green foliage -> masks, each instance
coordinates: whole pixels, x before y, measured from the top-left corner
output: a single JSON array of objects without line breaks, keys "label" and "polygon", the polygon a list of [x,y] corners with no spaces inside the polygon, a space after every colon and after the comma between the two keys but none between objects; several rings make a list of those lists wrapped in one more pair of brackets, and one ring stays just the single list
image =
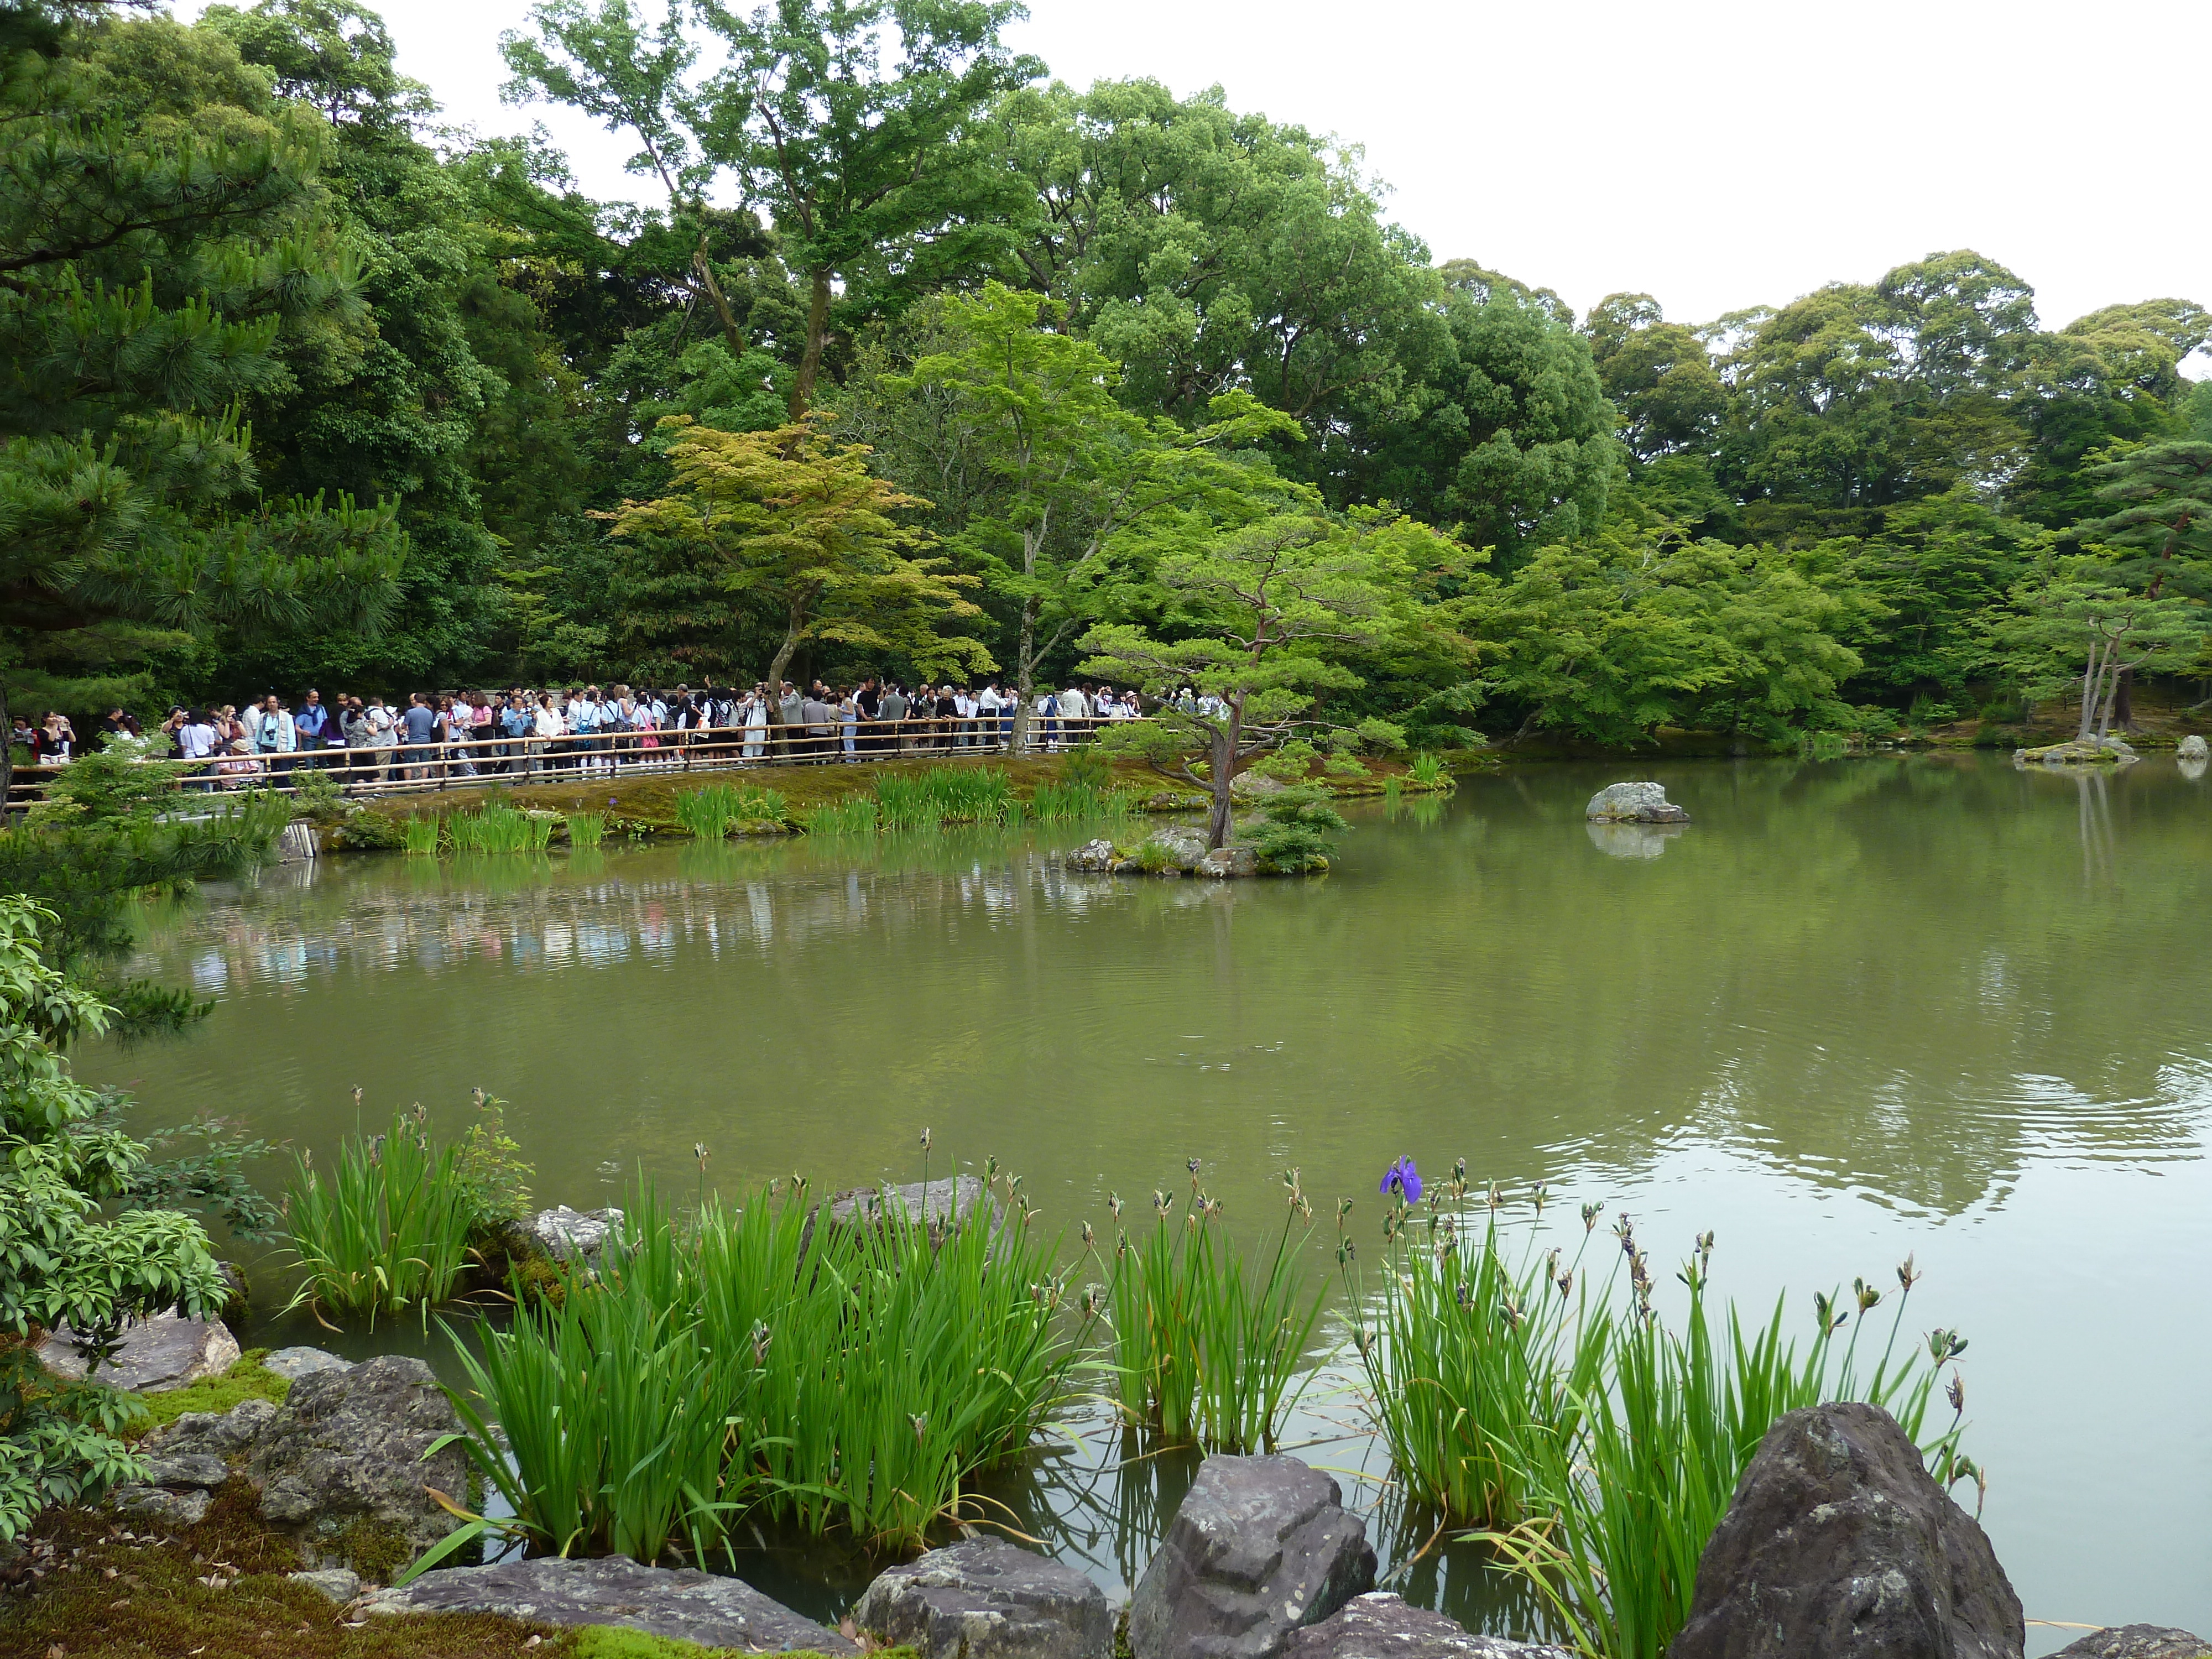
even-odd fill
[{"label": "green foliage", "polygon": [[1261,795],[1258,803],[1263,822],[1245,837],[1263,868],[1280,873],[1299,873],[1326,869],[1337,849],[1330,836],[1350,831],[1350,823],[1331,805],[1326,791],[1313,786],[1298,786]]},{"label": "green foliage", "polygon": [[527,1183],[535,1176],[534,1166],[521,1157],[520,1145],[508,1134],[504,1121],[505,1102],[478,1089],[472,1095],[474,1115],[458,1148],[458,1173],[474,1217],[473,1230],[479,1231],[507,1220],[520,1220],[530,1213],[532,1198]]},{"label": "green foliage", "polygon": [[569,847],[575,850],[588,850],[600,846],[605,834],[606,817],[604,813],[578,811],[568,813],[565,817],[565,824]]},{"label": "green foliage", "polygon": [[[442,821],[444,837],[453,852],[501,854],[543,853],[549,848],[555,818],[549,813],[523,811],[501,803],[489,801],[473,812],[452,813]],[[418,850],[410,843],[410,852]]]},{"label": "green foliage", "polygon": [[459,1346],[474,1395],[456,1395],[478,1468],[514,1508],[517,1527],[543,1547],[586,1554],[616,1549],[650,1562],[678,1543],[696,1560],[729,1545],[750,1516],[896,1549],[917,1548],[929,1529],[961,1515],[970,1477],[1026,1443],[1068,1395],[1070,1370],[1088,1327],[1063,1330],[1062,1285],[1023,1206],[1001,1221],[989,1205],[973,1224],[949,1229],[917,1224],[896,1207],[881,1222],[840,1227],[821,1220],[803,1183],[785,1194],[772,1187],[734,1210],[709,1196],[693,1226],[680,1232],[647,1193],[632,1204],[624,1238],[608,1251],[596,1282],[572,1279],[562,1298],[523,1310],[508,1332],[487,1336],[480,1359]]},{"label": "green foliage", "polygon": [[1022,812],[1005,768],[992,765],[933,767],[920,775],[878,774],[873,781],[873,821],[885,830],[935,830],[947,823],[995,823],[1017,820]]},{"label": "green foliage", "polygon": [[[130,1317],[174,1307],[198,1316],[220,1308],[228,1294],[198,1224],[173,1211],[130,1210],[109,1217],[101,1206],[126,1190],[145,1160],[145,1149],[121,1133],[102,1094],[73,1079],[62,1052],[73,1039],[106,1029],[107,1006],[40,962],[40,933],[53,915],[22,895],[0,896],[0,1540],[13,1540],[47,1504],[88,1502],[118,1481],[142,1477],[142,1468],[116,1437],[139,1413],[136,1402],[98,1382],[98,1367]],[[56,1388],[21,1338],[35,1326],[51,1329],[65,1323],[83,1335],[94,1363],[90,1383]]]},{"label": "green foliage", "polygon": [[409,854],[421,856],[434,855],[439,850],[441,836],[441,821],[434,815],[424,817],[410,815],[403,823],[404,849]]},{"label": "green foliage", "polygon": [[1036,785],[1023,809],[1026,816],[1039,822],[1069,823],[1120,820],[1133,817],[1139,811],[1137,795],[1132,791],[1110,788],[1101,789],[1084,782],[1057,783],[1047,781]]},{"label": "green foliage", "polygon": [[[1905,1304],[1917,1276],[1910,1260],[1899,1268],[1894,1316],[1870,1375],[1860,1370],[1864,1316],[1886,1298],[1881,1290],[1855,1280],[1855,1305],[1816,1295],[1814,1339],[1803,1349],[1785,1336],[1784,1300],[1764,1325],[1747,1325],[1730,1307],[1723,1340],[1706,1310],[1711,1237],[1703,1236],[1680,1272],[1690,1303],[1678,1330],[1656,1316],[1648,1261],[1625,1214],[1614,1231],[1621,1247],[1611,1283],[1601,1288],[1585,1255],[1601,1206],[1584,1207],[1584,1244],[1571,1259],[1529,1243],[1509,1251],[1495,1188],[1484,1218],[1469,1214],[1463,1163],[1420,1210],[1396,1200],[1385,1216],[1385,1271],[1370,1295],[1348,1238],[1338,1249],[1359,1320],[1353,1339],[1370,1383],[1369,1407],[1407,1493],[1453,1521],[1469,1522],[1534,1589],[1581,1652],[1609,1659],[1661,1659],[1688,1615],[1698,1561],[1758,1443],[1782,1413],[1831,1400],[1865,1400],[1891,1412],[1948,1486],[1977,1473],[1957,1449],[1960,1424],[1929,1436],[1926,1417],[1941,1367],[1966,1346],[1952,1331],[1933,1334],[1927,1365],[1912,1343],[1899,1352]],[[1856,1311],[1861,1322],[1844,1343],[1834,1337]]]},{"label": "green foliage", "polygon": [[802,830],[809,836],[874,836],[879,828],[878,801],[871,798],[856,796],[807,809],[800,818]]},{"label": "green foliage", "polygon": [[282,1406],[289,1393],[290,1380],[267,1370],[263,1365],[268,1349],[246,1350],[222,1376],[204,1377],[179,1388],[165,1389],[143,1398],[144,1415],[133,1431],[141,1434],[164,1425],[188,1413],[226,1413],[247,1400],[263,1400]]},{"label": "green foliage", "polygon": [[424,1109],[395,1113],[388,1131],[368,1137],[345,1136],[328,1179],[302,1152],[286,1194],[284,1214],[302,1279],[291,1304],[337,1315],[365,1316],[372,1326],[379,1316],[442,1303],[458,1290],[468,1268],[471,1237],[484,1218],[477,1207],[483,1173],[480,1158],[475,1173],[465,1170],[459,1146],[432,1147]]},{"label": "green foliage", "polygon": [[779,831],[787,827],[790,817],[788,802],[780,791],[752,784],[715,783],[684,792],[675,797],[674,810],[678,822],[688,833],[702,839],[719,840],[733,832],[766,829]]},{"label": "green foliage", "polygon": [[1293,1225],[1310,1214],[1292,1171],[1285,1177],[1289,1196],[1283,1228],[1264,1264],[1249,1264],[1220,1222],[1220,1206],[1200,1190],[1194,1171],[1188,1212],[1177,1222],[1173,1194],[1154,1193],[1155,1224],[1149,1235],[1133,1239],[1119,1226],[1120,1202],[1113,1200],[1116,1233],[1109,1294],[1114,1346],[1114,1372],[1124,1418],[1174,1443],[1195,1443],[1209,1450],[1235,1453],[1273,1452],[1284,1421],[1304,1390],[1300,1374],[1326,1287],[1309,1297],[1303,1269],[1304,1236],[1292,1239]]},{"label": "green foliage", "polygon": [[1434,788],[1444,782],[1448,775],[1441,758],[1433,753],[1424,751],[1414,755],[1408,763],[1407,774],[1413,782],[1425,788]]}]

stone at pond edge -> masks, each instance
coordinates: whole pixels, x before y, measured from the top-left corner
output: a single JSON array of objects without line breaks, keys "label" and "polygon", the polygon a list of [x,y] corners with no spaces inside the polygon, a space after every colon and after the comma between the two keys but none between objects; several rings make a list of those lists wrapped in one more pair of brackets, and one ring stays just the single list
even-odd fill
[{"label": "stone at pond edge", "polygon": [[890,1568],[873,1580],[853,1610],[854,1623],[893,1646],[915,1646],[926,1659],[1108,1659],[1112,1649],[1112,1623],[1102,1590],[1082,1573],[1001,1539],[974,1539],[928,1553],[910,1563]]},{"label": "stone at pond edge", "polygon": [[423,1455],[435,1440],[460,1430],[459,1418],[428,1365],[416,1358],[387,1354],[343,1370],[315,1371],[293,1382],[286,1402],[262,1432],[246,1471],[260,1488],[263,1521],[300,1538],[308,1551],[344,1558],[349,1547],[343,1534],[361,1524],[398,1544],[410,1559],[449,1534],[454,1522],[425,1488],[461,1495],[468,1466],[460,1447],[451,1444],[426,1461]]},{"label": "stone at pond edge", "polygon": [[1073,872],[1100,873],[1110,872],[1115,868],[1118,857],[1112,841],[1104,839],[1095,839],[1069,854],[1065,861],[1066,868]]},{"label": "stone at pond edge", "polygon": [[2012,758],[2017,764],[2133,763],[2140,758],[2131,746],[2118,736],[2103,738],[2076,739],[2037,748],[2016,749]]},{"label": "stone at pond edge", "polygon": [[[161,1313],[125,1328],[114,1356],[99,1366],[94,1380],[134,1392],[155,1392],[177,1388],[226,1371],[241,1355],[236,1339],[219,1320],[190,1320],[173,1313]],[[48,1371],[74,1380],[84,1378],[88,1362],[75,1348],[75,1333],[66,1326],[56,1329],[39,1353]]]},{"label": "stone at pond edge", "polygon": [[1917,1449],[1887,1413],[1867,1404],[1843,1403],[1793,1411],[1776,1420],[1739,1480],[1728,1510],[1700,1557],[1690,1619],[1668,1650],[1668,1659],[1744,1659],[1819,1655],[1823,1659],[2021,1659],[2026,1641],[2022,1609],[1983,1530],[1928,1475]]},{"label": "stone at pond edge", "polygon": [[285,1575],[289,1580],[318,1590],[335,1603],[344,1605],[353,1601],[361,1590],[361,1581],[358,1575],[347,1569],[335,1568],[315,1571],[294,1571]]},{"label": "stone at pond edge", "polygon": [[880,1225],[892,1206],[909,1221],[925,1224],[932,1234],[943,1234],[948,1227],[964,1225],[987,1200],[991,1207],[991,1224],[995,1230],[1000,1219],[996,1199],[988,1199],[984,1182],[972,1175],[959,1175],[921,1182],[848,1188],[834,1195],[828,1204],[828,1222],[831,1226]]},{"label": "stone at pond edge", "polygon": [[1318,1622],[1373,1585],[1376,1557],[1360,1521],[1343,1510],[1335,1480],[1291,1456],[1207,1457],[1132,1598],[1127,1637],[1135,1659],[1275,1659],[1297,1627]]},{"label": "stone at pond edge", "polygon": [[614,1626],[704,1645],[756,1651],[811,1651],[830,1655],[857,1655],[855,1643],[781,1606],[738,1580],[697,1571],[648,1567],[621,1557],[587,1560],[548,1557],[477,1567],[433,1570],[401,1589],[373,1591],[356,1603],[356,1611],[375,1613],[480,1613],[565,1626]]},{"label": "stone at pond edge", "polygon": [[2212,1655],[2212,1644],[2183,1630],[2139,1624],[2104,1629],[2081,1638],[2053,1656],[2053,1659],[2206,1659]]},{"label": "stone at pond edge", "polygon": [[2177,759],[2187,761],[2203,761],[2212,758],[2212,745],[2209,745],[2203,735],[2191,734],[2183,737],[2177,747]]},{"label": "stone at pond edge", "polygon": [[305,1376],[325,1370],[345,1369],[351,1362],[316,1347],[296,1346],[276,1350],[264,1357],[261,1363],[264,1370],[285,1379],[295,1380]]},{"label": "stone at pond edge", "polygon": [[1599,822],[1632,822],[1647,823],[1680,823],[1690,821],[1686,809],[1668,801],[1663,786],[1655,781],[1626,781],[1607,786],[1592,798],[1586,809],[1586,819]]},{"label": "stone at pond edge", "polygon": [[1256,876],[1259,869],[1256,855],[1249,847],[1232,845],[1207,852],[1195,865],[1194,874],[1215,878],[1241,878]]},{"label": "stone at pond edge", "polygon": [[623,1224],[624,1212],[611,1206],[581,1213],[564,1205],[538,1212],[527,1220],[507,1223],[507,1237],[515,1255],[521,1256],[538,1255],[559,1262],[593,1262]]},{"label": "stone at pond edge", "polygon": [[1291,1632],[1283,1659],[1460,1659],[1460,1656],[1474,1656],[1476,1659],[1575,1659],[1566,1650],[1469,1632],[1443,1613],[1409,1607],[1396,1594],[1372,1592],[1353,1598],[1340,1612],[1320,1623]]}]

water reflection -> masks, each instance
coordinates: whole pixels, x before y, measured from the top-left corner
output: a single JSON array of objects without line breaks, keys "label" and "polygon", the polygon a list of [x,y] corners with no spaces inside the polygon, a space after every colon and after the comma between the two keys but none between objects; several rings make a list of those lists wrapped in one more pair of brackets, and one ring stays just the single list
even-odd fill
[{"label": "water reflection", "polygon": [[1668,842],[1682,833],[1682,826],[1616,822],[1589,822],[1585,824],[1592,844],[1612,857],[1632,860],[1654,860],[1664,854]]}]

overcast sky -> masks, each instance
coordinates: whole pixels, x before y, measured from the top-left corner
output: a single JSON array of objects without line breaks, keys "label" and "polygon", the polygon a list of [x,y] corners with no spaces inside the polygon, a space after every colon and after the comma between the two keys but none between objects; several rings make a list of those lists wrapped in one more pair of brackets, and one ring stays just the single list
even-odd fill
[{"label": "overcast sky", "polygon": [[[1872,281],[1891,266],[1935,251],[1972,246],[2028,280],[2047,327],[2104,305],[2172,295],[2212,304],[2212,204],[2202,185],[2203,67],[2212,36],[2208,0],[2118,0],[2061,8],[2045,0],[1784,0],[1544,5],[1468,0],[1030,0],[1033,16],[1012,38],[1068,82],[1146,74],[1185,94],[1219,82],[1232,105],[1364,146],[1368,168],[1393,187],[1386,208],[1443,259],[1462,256],[1561,294],[1580,310],[1615,290],[1652,293],[1672,319],[1694,322],[1754,303],[1780,303],[1832,280]],[[584,189],[601,198],[651,196],[621,167],[631,147],[563,110],[501,106],[498,33],[523,21],[529,0],[380,0],[406,72],[428,84],[454,120],[499,133],[542,120],[568,151]]]}]

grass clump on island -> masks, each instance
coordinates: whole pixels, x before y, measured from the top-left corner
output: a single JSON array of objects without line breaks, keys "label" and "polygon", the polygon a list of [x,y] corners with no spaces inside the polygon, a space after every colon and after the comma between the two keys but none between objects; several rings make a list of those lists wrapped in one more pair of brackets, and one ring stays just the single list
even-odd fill
[{"label": "grass clump on island", "polygon": [[[1583,1243],[1574,1255],[1508,1246],[1503,1194],[1494,1186],[1471,1204],[1464,1163],[1427,1191],[1411,1160],[1400,1159],[1385,1177],[1384,1267],[1370,1295],[1349,1236],[1338,1243],[1373,1424],[1390,1454],[1398,1498],[1491,1546],[1531,1586],[1569,1644],[1602,1659],[1661,1659],[1688,1617],[1698,1562],[1749,1460],[1776,1418],[1790,1410],[1835,1401],[1863,1400],[1891,1413],[1946,1487],[1982,1474],[1960,1450],[1964,1385],[1954,1370],[1949,1425],[1930,1434],[1929,1412],[1942,1369],[1967,1346],[1953,1330],[1899,1346],[1905,1302],[1919,1276],[1909,1258],[1899,1269],[1894,1314],[1878,1355],[1859,1353],[1865,1318],[1889,1293],[1857,1279],[1850,1298],[1814,1296],[1815,1334],[1804,1349],[1785,1335],[1784,1300],[1762,1323],[1727,1308],[1723,1333],[1707,1308],[1713,1235],[1701,1234],[1676,1277],[1688,1288],[1687,1313],[1671,1328],[1655,1310],[1649,1261],[1625,1212],[1610,1232],[1620,1247],[1604,1284],[1586,1259],[1602,1206],[1583,1206]],[[1546,1199],[1540,1183],[1532,1198],[1539,1218]]]}]

